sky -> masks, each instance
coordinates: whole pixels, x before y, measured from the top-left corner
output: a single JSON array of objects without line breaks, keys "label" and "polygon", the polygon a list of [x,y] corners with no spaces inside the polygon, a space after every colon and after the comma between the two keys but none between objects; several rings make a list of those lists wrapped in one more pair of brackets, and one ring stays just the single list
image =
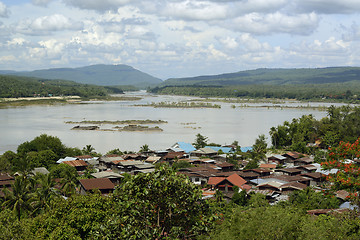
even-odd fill
[{"label": "sky", "polygon": [[360,0],[0,0],[0,70],[29,70],[68,67],[78,67],[96,64],[126,64],[163,80],[174,77],[187,77],[217,74],[260,68],[311,68],[341,66],[360,66]]}]

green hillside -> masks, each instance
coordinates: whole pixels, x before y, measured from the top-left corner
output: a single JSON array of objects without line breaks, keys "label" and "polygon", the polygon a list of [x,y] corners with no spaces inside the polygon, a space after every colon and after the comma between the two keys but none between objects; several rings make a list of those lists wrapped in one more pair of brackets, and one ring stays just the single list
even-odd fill
[{"label": "green hillside", "polygon": [[91,66],[82,67],[76,68],[55,68],[51,69],[37,70],[29,72],[19,72],[7,73],[14,75],[32,77],[47,79],[60,79],[74,81],[78,83],[87,84],[99,85],[104,86],[112,86],[127,85],[134,86],[140,88],[145,88],[156,85],[163,82],[159,79],[126,65],[93,65]]},{"label": "green hillside", "polygon": [[100,96],[105,96],[111,93],[122,93],[121,89],[114,87],[105,87],[86,84],[82,84],[70,81],[60,80],[47,80],[35,78],[16,76],[4,75],[0,75],[0,98],[19,97],[47,96],[69,96],[76,95],[81,97]]},{"label": "green hillside", "polygon": [[233,85],[251,85],[255,84],[276,85],[303,84],[316,84],[339,83],[360,80],[360,67],[330,67],[332,68],[296,69],[262,69],[243,71],[233,73],[185,78],[174,78],[166,80],[162,85],[174,86],[183,85],[199,85],[203,86],[214,85],[220,86]]}]

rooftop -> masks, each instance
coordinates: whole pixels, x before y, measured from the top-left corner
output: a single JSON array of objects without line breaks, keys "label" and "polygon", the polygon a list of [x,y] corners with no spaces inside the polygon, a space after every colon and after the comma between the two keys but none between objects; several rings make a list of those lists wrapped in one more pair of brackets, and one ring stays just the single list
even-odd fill
[{"label": "rooftop", "polygon": [[91,190],[95,189],[104,190],[114,189],[115,187],[115,185],[107,178],[95,178],[93,179],[81,179],[79,180],[80,184],[84,187],[85,190]]}]

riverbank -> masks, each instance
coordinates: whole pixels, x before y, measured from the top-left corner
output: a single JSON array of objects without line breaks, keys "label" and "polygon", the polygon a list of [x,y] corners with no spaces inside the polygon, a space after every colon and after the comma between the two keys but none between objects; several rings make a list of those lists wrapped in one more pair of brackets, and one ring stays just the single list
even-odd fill
[{"label": "riverbank", "polygon": [[52,97],[33,97],[11,98],[0,98],[0,108],[15,107],[20,107],[36,105],[45,105],[68,104],[84,104],[95,103],[101,101],[137,101],[142,99],[141,97],[131,96],[102,96],[89,98],[85,98],[78,96],[54,96]]}]

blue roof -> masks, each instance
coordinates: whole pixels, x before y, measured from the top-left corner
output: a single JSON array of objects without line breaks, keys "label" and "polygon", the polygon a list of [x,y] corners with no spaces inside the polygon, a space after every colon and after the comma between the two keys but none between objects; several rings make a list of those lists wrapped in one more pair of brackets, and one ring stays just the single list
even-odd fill
[{"label": "blue roof", "polygon": [[253,147],[251,146],[247,146],[249,147],[243,147],[239,148],[241,149],[241,152],[246,152],[254,150],[253,149]]},{"label": "blue roof", "polygon": [[177,145],[178,143],[180,149],[184,150],[184,152],[189,153],[192,151],[195,151],[196,149],[191,143],[181,142],[177,142]]},{"label": "blue roof", "polygon": [[211,148],[213,150],[219,152],[217,151],[222,150],[222,152],[227,153],[234,152],[231,150],[234,150],[230,147],[222,147],[210,146],[206,146],[206,148]]}]

